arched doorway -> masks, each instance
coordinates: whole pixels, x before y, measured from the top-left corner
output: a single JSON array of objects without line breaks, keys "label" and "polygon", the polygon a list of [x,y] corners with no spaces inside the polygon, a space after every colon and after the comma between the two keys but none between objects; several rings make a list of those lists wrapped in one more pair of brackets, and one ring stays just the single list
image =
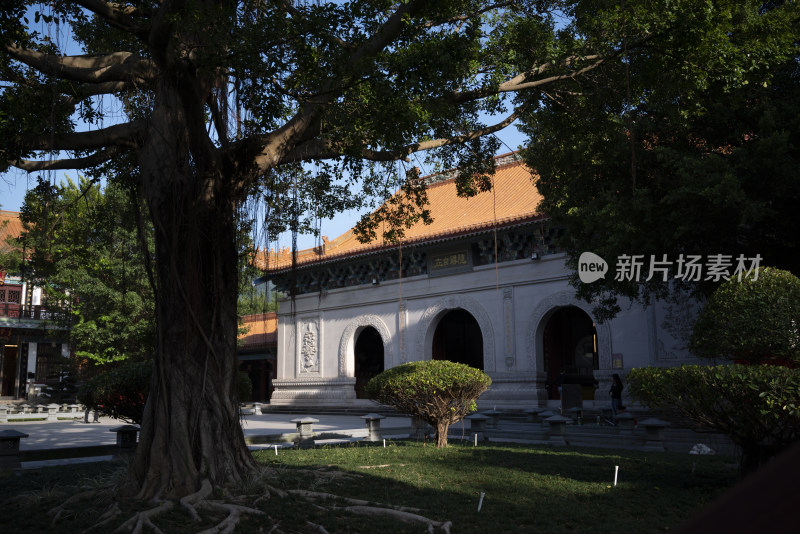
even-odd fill
[{"label": "arched doorway", "polygon": [[561,399],[558,388],[561,384],[580,384],[581,392],[583,400],[594,399],[595,381],[593,371],[599,369],[596,328],[592,320],[587,313],[573,305],[557,309],[547,320],[543,335],[543,363],[548,378],[547,387],[549,399]]},{"label": "arched doorway", "polygon": [[480,327],[475,318],[468,311],[461,309],[449,310],[442,318],[437,325],[433,338],[432,355],[433,360],[447,360],[468,365],[481,370],[484,370],[483,339]]},{"label": "arched doorway", "polygon": [[357,398],[365,398],[364,389],[371,378],[384,371],[384,348],[383,341],[377,329],[371,326],[367,326],[358,333],[356,338],[354,350],[355,375],[356,381],[355,389]]}]

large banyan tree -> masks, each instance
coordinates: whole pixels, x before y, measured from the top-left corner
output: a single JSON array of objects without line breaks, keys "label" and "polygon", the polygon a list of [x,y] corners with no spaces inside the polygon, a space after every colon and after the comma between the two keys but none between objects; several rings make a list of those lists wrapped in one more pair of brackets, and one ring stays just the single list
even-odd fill
[{"label": "large banyan tree", "polygon": [[[707,67],[702,58],[727,41],[725,32],[701,33],[722,15],[713,9],[697,11],[695,1],[662,2],[417,0],[357,0],[337,2],[296,2],[275,0],[54,0],[44,3],[4,1],[0,19],[0,168],[43,173],[74,168],[89,176],[128,180],[145,201],[154,228],[157,331],[153,380],[133,469],[140,498],[177,498],[195,493],[206,481],[215,486],[237,483],[254,467],[238,419],[236,387],[237,216],[247,200],[258,198],[270,209],[301,191],[326,216],[370,194],[389,195],[399,187],[409,192],[406,198],[425,200],[416,167],[433,157],[443,168],[460,167],[459,192],[468,195],[488,188],[498,141],[491,135],[561,96],[601,90],[609,72],[622,73],[632,50],[672,50],[661,68],[682,62],[674,54],[691,54],[684,68]],[[424,215],[423,207],[410,206],[393,223]],[[386,173],[394,162],[403,162],[408,172]]]}]

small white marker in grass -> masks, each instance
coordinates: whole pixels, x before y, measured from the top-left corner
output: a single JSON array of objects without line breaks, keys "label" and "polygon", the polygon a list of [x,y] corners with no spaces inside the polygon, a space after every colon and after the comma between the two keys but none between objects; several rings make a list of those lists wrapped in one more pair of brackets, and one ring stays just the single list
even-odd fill
[{"label": "small white marker in grass", "polygon": [[278,453],[278,446],[276,445],[274,445],[275,454],[277,457]]},{"label": "small white marker in grass", "polygon": [[478,435],[476,432],[474,435],[474,446],[477,446],[478,442]]},{"label": "small white marker in grass", "polygon": [[385,449],[386,445],[386,441],[387,440],[383,439],[383,446]]},{"label": "small white marker in grass", "polygon": [[614,486],[618,485],[617,484],[618,474],[619,467],[617,464],[615,467],[614,482]]},{"label": "small white marker in grass", "polygon": [[482,507],[482,504],[484,499],[485,493],[483,492],[481,492],[478,506],[477,511],[480,512]]}]

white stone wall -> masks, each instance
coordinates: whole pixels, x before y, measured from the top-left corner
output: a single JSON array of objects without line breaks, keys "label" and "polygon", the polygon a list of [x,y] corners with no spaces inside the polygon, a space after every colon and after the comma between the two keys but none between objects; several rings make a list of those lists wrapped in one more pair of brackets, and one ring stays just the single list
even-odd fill
[{"label": "white stone wall", "polygon": [[[278,339],[278,375],[272,400],[274,404],[354,405],[371,402],[354,399],[354,343],[362,328],[372,326],[379,332],[384,343],[384,368],[390,368],[404,362],[431,359],[433,334],[440,319],[451,309],[466,309],[479,323],[483,339],[484,369],[493,379],[493,388],[482,397],[482,403],[505,407],[521,407],[546,403],[542,365],[542,336],[547,319],[558,309],[565,306],[578,306],[592,318],[591,305],[575,299],[573,289],[568,285],[563,255],[555,255],[538,261],[522,260],[478,267],[469,272],[439,277],[420,276],[390,281],[298,296],[293,304],[287,299],[280,305]],[[597,325],[599,368],[594,374],[600,381],[601,402],[612,372],[623,374],[634,367],[683,363],[690,360],[677,337],[675,324],[665,328],[665,318],[684,317],[687,312],[658,303],[645,309],[636,303],[629,307],[623,302],[623,311],[614,320]],[[622,355],[623,369],[613,369],[613,354]]]}]

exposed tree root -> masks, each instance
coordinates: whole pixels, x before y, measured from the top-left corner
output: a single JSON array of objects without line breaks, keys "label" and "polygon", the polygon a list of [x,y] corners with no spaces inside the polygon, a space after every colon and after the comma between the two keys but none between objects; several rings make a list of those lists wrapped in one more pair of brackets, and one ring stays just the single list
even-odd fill
[{"label": "exposed tree root", "polygon": [[114,532],[129,532],[133,534],[141,534],[145,526],[150,528],[157,533],[164,534],[152,523],[151,518],[174,509],[175,503],[171,501],[163,501],[156,507],[139,512],[119,526]]},{"label": "exposed tree root", "polygon": [[449,521],[443,522],[438,522],[417,514],[394,509],[374,507],[372,506],[350,506],[339,509],[349,512],[363,515],[391,517],[391,518],[410,523],[421,523],[427,525],[429,533],[434,533],[434,527],[441,528],[446,534],[450,534],[450,528],[453,524]]},{"label": "exposed tree root", "polygon": [[342,501],[351,505],[356,506],[378,507],[383,508],[406,512],[422,512],[422,509],[407,507],[372,502],[358,499],[343,497],[333,494],[321,492],[316,492],[304,490],[287,490],[290,494],[299,496],[314,500],[335,500]]},{"label": "exposed tree root", "polygon": [[[319,468],[321,469],[301,469],[293,470],[293,473],[299,473],[306,474],[327,479],[327,481],[336,480],[345,480],[355,478],[360,478],[362,475],[340,471]],[[332,467],[331,465],[326,467]]]},{"label": "exposed tree root", "polygon": [[204,479],[201,484],[201,488],[196,492],[180,499],[180,504],[189,514],[195,522],[201,522],[201,518],[198,513],[194,505],[201,501],[210,495],[213,491],[210,481],[208,479]]},{"label": "exposed tree root", "polygon": [[[212,518],[217,524],[197,534],[232,534],[245,515],[264,516],[268,514],[254,507],[261,501],[276,496],[281,498],[292,497],[302,499],[311,507],[325,512],[336,511],[424,525],[431,534],[437,529],[449,534],[452,525],[450,521],[436,521],[420,514],[424,511],[417,508],[379,503],[337,495],[332,493],[295,489],[284,490],[265,483],[266,471],[254,489],[237,496],[227,496],[225,502],[209,499],[215,492],[210,480],[202,480],[199,490],[178,500],[151,501],[151,508],[137,512],[121,524],[114,532],[141,534],[148,532],[164,534],[155,522],[156,518],[177,509],[185,512],[196,523],[207,522]],[[118,502],[113,502],[100,516],[95,524],[83,532],[101,531],[107,532],[111,523],[123,512]],[[81,501],[86,501],[98,495],[98,489],[75,494],[49,512],[55,524],[67,510],[69,506]],[[321,534],[329,534],[326,527],[306,519],[306,526]],[[270,533],[279,534],[288,529],[279,527],[282,521],[269,519],[269,523],[273,523]],[[220,521],[220,513],[225,515]]]},{"label": "exposed tree root", "polygon": [[55,525],[59,520],[69,505],[84,500],[89,500],[97,495],[97,490],[89,490],[74,495],[65,500],[62,504],[49,510],[48,514],[54,516],[51,522],[51,526]]},{"label": "exposed tree root", "polygon": [[319,534],[329,534],[329,532],[321,525],[314,523],[310,521],[305,522],[313,528],[316,529]]},{"label": "exposed tree root", "polygon": [[121,510],[119,507],[118,503],[114,502],[98,519],[98,522],[89,528],[83,531],[84,534],[94,529],[102,527],[108,524],[119,515],[121,514]]},{"label": "exposed tree root", "polygon": [[257,509],[249,507],[213,501],[203,501],[198,503],[198,507],[215,510],[228,512],[227,516],[222,522],[211,528],[203,531],[198,534],[229,534],[233,533],[236,526],[239,522],[243,513],[258,515],[266,515],[265,513]]}]

